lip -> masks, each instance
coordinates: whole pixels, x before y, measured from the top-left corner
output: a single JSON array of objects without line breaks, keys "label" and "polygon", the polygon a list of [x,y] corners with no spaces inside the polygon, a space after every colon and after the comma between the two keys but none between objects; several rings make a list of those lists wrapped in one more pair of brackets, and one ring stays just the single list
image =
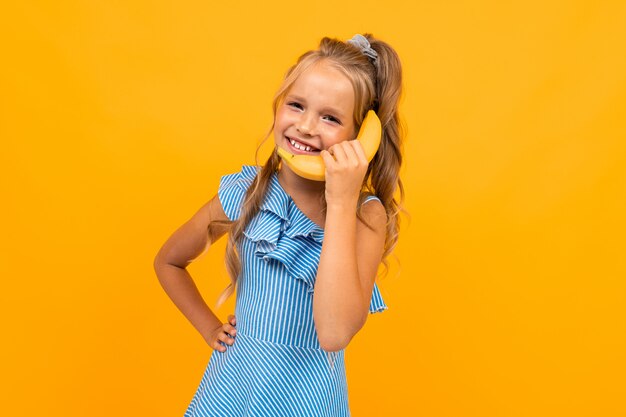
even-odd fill
[{"label": "lip", "polygon": [[[285,136],[285,140],[289,149],[291,153],[295,154],[308,155],[320,155],[320,150],[311,152],[303,151],[293,146],[290,141],[291,137],[287,136]],[[302,143],[313,148],[317,148],[307,143],[306,142],[294,137],[293,139],[298,142]]]}]

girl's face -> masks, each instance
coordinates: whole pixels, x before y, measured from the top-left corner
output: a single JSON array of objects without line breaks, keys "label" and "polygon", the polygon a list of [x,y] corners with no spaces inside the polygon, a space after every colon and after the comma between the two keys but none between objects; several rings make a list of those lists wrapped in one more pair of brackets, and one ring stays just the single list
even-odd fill
[{"label": "girl's face", "polygon": [[276,113],[274,135],[276,144],[294,154],[319,155],[321,150],[330,148],[334,144],[347,140],[354,139],[356,135],[353,117],[355,100],[352,85],[348,78],[338,70],[323,62],[319,62],[306,69],[294,82]]}]

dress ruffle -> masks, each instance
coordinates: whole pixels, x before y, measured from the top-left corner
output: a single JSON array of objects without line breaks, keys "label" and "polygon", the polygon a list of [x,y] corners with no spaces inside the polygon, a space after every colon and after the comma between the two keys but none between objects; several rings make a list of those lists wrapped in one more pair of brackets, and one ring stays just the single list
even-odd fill
[{"label": "dress ruffle", "polygon": [[[277,174],[272,174],[266,196],[258,214],[251,221],[244,232],[245,237],[256,244],[255,255],[266,262],[277,261],[283,265],[289,275],[305,284],[308,292],[313,293],[324,235],[324,230],[303,214],[279,183]],[[226,214],[232,220],[239,218],[240,208],[245,192],[252,182],[257,172],[255,166],[243,166],[240,173],[223,176],[218,193],[223,206],[225,202],[234,202],[224,207]],[[369,312],[374,313],[384,311],[387,307],[376,284],[374,285]]]}]

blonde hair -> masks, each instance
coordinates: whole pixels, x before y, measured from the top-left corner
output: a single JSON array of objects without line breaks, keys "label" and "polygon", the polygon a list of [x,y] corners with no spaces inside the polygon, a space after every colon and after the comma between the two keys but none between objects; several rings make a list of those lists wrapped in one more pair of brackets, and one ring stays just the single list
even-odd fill
[{"label": "blonde hair", "polygon": [[[402,206],[404,199],[404,189],[399,174],[402,158],[402,143],[405,135],[399,119],[398,104],[402,91],[402,74],[400,60],[393,48],[386,43],[376,39],[370,34],[364,34],[378,55],[377,59],[373,62],[354,45],[335,39],[324,37],[320,42],[318,49],[309,51],[300,56],[295,64],[289,68],[280,87],[273,98],[273,114],[275,115],[292,85],[305,70],[315,64],[323,61],[344,73],[352,83],[355,95],[354,121],[355,126],[359,127],[369,109],[373,109],[381,120],[382,128],[382,137],[379,149],[370,163],[363,182],[363,191],[358,200],[357,218],[371,228],[361,216],[361,204],[368,194],[376,195],[381,201],[387,213],[386,237],[382,262],[387,272],[388,266],[387,258],[396,246],[399,235],[400,212],[405,212]],[[263,201],[273,173],[278,170],[280,159],[275,148],[271,155],[259,171],[244,196],[239,219],[231,222],[224,222],[231,226],[228,238],[225,256],[225,263],[231,282],[220,295],[216,304],[217,309],[235,292],[237,279],[241,271],[241,261],[235,245],[243,236],[243,231],[258,212]],[[255,158],[257,166],[259,149],[272,133],[274,126],[273,122],[271,127],[256,152]],[[399,191],[399,200],[394,197]]]}]

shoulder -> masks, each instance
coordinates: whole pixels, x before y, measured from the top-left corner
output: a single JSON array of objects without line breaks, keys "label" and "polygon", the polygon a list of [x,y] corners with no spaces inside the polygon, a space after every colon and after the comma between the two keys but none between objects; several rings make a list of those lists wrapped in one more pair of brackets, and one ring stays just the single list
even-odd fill
[{"label": "shoulder", "polygon": [[365,197],[361,206],[361,215],[367,224],[371,225],[376,230],[384,233],[386,229],[387,217],[386,209],[378,197],[374,195],[370,194]]},{"label": "shoulder", "polygon": [[376,196],[372,194],[367,194],[364,198],[361,207],[361,211],[363,215],[371,216],[376,217],[382,217],[386,218],[387,216],[385,208],[380,199]]}]

